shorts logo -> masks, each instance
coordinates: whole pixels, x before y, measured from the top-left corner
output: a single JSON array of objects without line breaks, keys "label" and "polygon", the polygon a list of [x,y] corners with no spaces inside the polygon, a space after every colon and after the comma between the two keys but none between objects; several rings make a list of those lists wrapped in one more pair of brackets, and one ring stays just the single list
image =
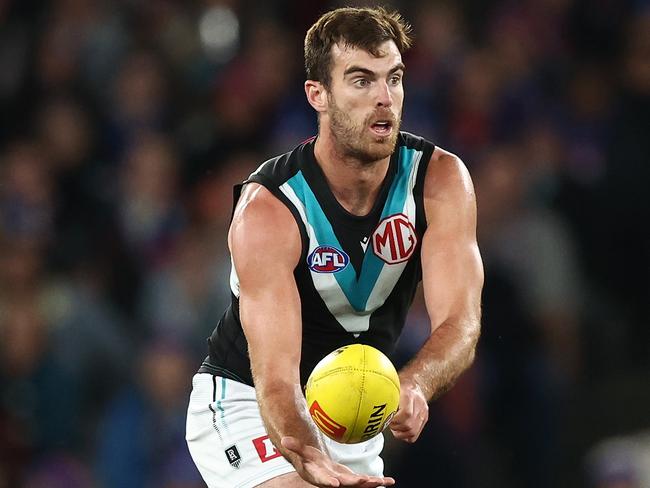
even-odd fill
[{"label": "shorts logo", "polygon": [[338,423],[331,418],[327,414],[318,403],[317,401],[314,401],[309,409],[310,414],[315,423],[325,432],[335,439],[342,439],[346,431],[346,427]]},{"label": "shorts logo", "polygon": [[278,451],[270,440],[268,435],[251,440],[262,462],[263,463],[281,456],[281,453]]},{"label": "shorts logo", "polygon": [[311,270],[318,273],[335,273],[344,269],[349,264],[349,256],[343,251],[331,246],[319,246],[307,257],[307,264]]},{"label": "shorts logo", "polygon": [[235,445],[233,445],[225,450],[225,454],[229,462],[234,468],[239,469],[241,462],[241,457]]},{"label": "shorts logo", "polygon": [[414,227],[406,215],[399,213],[384,218],[379,224],[371,236],[373,252],[381,259],[389,264],[395,264],[403,262],[409,259],[415,250],[417,243],[417,235]]}]

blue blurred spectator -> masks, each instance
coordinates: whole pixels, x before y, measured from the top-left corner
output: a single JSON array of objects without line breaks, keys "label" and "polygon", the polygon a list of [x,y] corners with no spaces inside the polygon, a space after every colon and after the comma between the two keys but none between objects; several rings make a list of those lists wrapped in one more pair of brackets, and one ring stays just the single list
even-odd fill
[{"label": "blue blurred spectator", "polygon": [[104,488],[182,488],[197,488],[203,486],[200,477],[193,464],[184,442],[186,402],[189,391],[188,377],[191,373],[195,362],[177,342],[155,337],[142,351],[130,382],[108,403],[101,420],[97,438],[96,467],[99,480]]},{"label": "blue blurred spectator", "polygon": [[121,63],[111,88],[111,97],[104,108],[107,123],[105,128],[106,146],[113,158],[120,158],[149,133],[165,132],[171,128],[172,102],[170,98],[171,81],[165,72],[166,66],[155,51],[145,50],[136,50],[128,53]]},{"label": "blue blurred spectator", "polygon": [[178,243],[169,262],[148,275],[143,287],[140,309],[141,320],[148,325],[152,333],[174,337],[189,347],[199,357],[203,354],[207,338],[215,324],[215,317],[224,310],[230,299],[230,292],[228,287],[229,273],[229,261],[226,254],[216,252],[222,247],[214,241],[224,241],[225,234],[214,236],[205,232],[193,231],[186,233]]},{"label": "blue blurred spectator", "polygon": [[179,163],[171,141],[163,136],[150,133],[142,133],[128,151],[120,175],[118,199],[118,212],[119,226],[129,251],[135,257],[143,271],[159,266],[168,259],[170,249],[185,224],[184,210],[179,201]]},{"label": "blue blurred spectator", "polygon": [[23,488],[95,488],[97,485],[93,482],[93,477],[88,467],[78,459],[69,455],[49,455],[38,461],[31,466],[24,482]]},{"label": "blue blurred spectator", "polygon": [[43,244],[50,241],[53,236],[54,228],[55,203],[53,193],[53,185],[51,181],[47,164],[47,157],[36,143],[29,141],[20,141],[12,144],[1,158],[3,163],[0,169],[0,221],[3,233],[7,238],[20,242],[36,242]]},{"label": "blue blurred spectator", "polygon": [[534,193],[546,164],[554,164],[552,151],[540,160],[520,146],[504,146],[488,152],[474,174],[479,206],[479,238],[486,268],[487,284],[484,294],[484,331],[481,343],[479,363],[483,380],[484,410],[488,431],[498,429],[506,470],[516,477],[502,482],[531,487],[554,487],[559,481],[556,474],[564,458],[559,454],[566,417],[568,388],[580,379],[582,361],[579,319],[582,305],[580,272],[571,235],[561,218],[539,202]]},{"label": "blue blurred spectator", "polygon": [[79,441],[81,425],[77,422],[80,409],[77,383],[54,359],[45,320],[47,311],[42,309],[35,294],[22,294],[10,297],[4,295],[0,307],[0,423],[1,427],[0,442],[0,463],[10,486],[20,486],[33,460],[49,453],[74,449]]}]

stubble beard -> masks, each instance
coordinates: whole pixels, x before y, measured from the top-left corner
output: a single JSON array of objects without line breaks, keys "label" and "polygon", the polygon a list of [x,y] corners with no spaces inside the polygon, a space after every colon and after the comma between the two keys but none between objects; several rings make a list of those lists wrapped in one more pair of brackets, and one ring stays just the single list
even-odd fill
[{"label": "stubble beard", "polygon": [[353,158],[364,165],[369,165],[388,157],[394,152],[401,123],[401,112],[396,120],[391,111],[382,111],[381,117],[390,117],[393,125],[391,134],[386,137],[380,137],[372,134],[368,129],[371,119],[377,117],[377,113],[370,113],[361,124],[355,124],[348,114],[337,106],[333,98],[330,98],[328,114],[330,123],[330,129],[340,152],[345,157]]}]

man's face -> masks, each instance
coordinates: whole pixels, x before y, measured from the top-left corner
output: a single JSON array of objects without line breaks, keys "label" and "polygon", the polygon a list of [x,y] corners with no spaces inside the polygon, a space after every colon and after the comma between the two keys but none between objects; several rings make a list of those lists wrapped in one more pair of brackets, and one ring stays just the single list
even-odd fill
[{"label": "man's face", "polygon": [[328,91],[328,106],[320,123],[328,125],[339,149],[346,155],[351,156],[365,163],[373,162],[390,156],[394,150],[400,126],[404,93],[402,82],[404,70],[400,53],[393,41],[387,41],[379,46],[380,57],[376,57],[364,50],[338,45],[332,48],[332,65],[331,82]]}]

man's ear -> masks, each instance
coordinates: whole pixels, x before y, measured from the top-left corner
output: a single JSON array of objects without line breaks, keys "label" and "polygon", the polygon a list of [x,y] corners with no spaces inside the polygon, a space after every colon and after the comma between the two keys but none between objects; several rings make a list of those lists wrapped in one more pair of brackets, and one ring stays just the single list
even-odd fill
[{"label": "man's ear", "polygon": [[304,86],[307,99],[309,103],[317,112],[321,113],[327,111],[327,91],[321,82],[310,80],[306,80]]}]

